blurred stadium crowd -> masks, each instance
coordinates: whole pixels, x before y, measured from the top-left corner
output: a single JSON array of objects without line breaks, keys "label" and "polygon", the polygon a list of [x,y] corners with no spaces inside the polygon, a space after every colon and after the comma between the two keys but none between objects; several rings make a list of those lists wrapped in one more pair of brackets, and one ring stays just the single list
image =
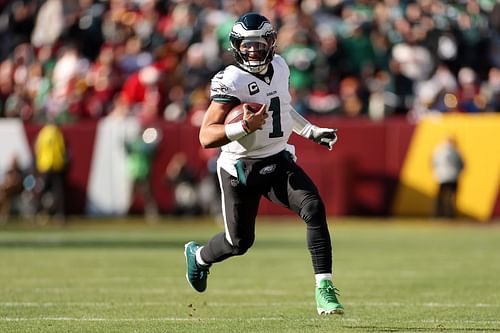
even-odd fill
[{"label": "blurred stadium crowd", "polygon": [[500,112],[500,4],[495,0],[436,1],[372,0],[347,1],[335,0],[111,0],[107,1],[77,0],[0,0],[0,117],[19,117],[27,121],[45,121],[54,119],[64,123],[108,116],[136,116],[145,121],[164,119],[168,121],[198,123],[208,103],[209,78],[233,60],[228,49],[228,34],[235,19],[246,11],[257,11],[270,18],[278,32],[278,51],[290,65],[291,75],[290,84],[295,106],[303,114],[317,114],[380,119],[393,115],[405,115],[414,120],[429,112]]}]

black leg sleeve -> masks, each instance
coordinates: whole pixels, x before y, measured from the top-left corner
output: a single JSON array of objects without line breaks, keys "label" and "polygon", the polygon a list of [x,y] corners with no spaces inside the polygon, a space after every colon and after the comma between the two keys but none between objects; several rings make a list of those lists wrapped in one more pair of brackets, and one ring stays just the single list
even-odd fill
[{"label": "black leg sleeve", "polygon": [[230,257],[238,254],[236,249],[226,240],[224,232],[220,232],[222,233],[217,234],[207,242],[207,244],[202,248],[201,253],[201,258],[208,264],[219,262],[224,260]]},{"label": "black leg sleeve", "polygon": [[326,220],[325,211],[321,198],[317,197],[316,198],[306,199],[303,206],[300,211],[300,215],[306,223],[307,227],[307,242],[310,253],[315,274],[326,273],[332,273],[332,249],[330,236]]},{"label": "black leg sleeve", "polygon": [[[326,218],[325,207],[317,189],[310,177],[297,165],[293,162],[287,161],[280,170],[287,170],[278,177],[275,177],[277,180],[267,197],[272,201],[282,205],[297,213],[305,222],[307,227],[307,244],[311,255],[312,263],[315,274],[326,273],[332,273],[332,246]],[[286,181],[281,181],[280,177],[284,177]]]}]

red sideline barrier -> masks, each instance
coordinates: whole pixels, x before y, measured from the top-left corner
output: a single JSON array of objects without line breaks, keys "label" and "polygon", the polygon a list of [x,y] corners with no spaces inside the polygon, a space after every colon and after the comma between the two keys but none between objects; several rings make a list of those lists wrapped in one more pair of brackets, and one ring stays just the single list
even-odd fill
[{"label": "red sideline barrier", "polygon": [[[376,122],[365,119],[354,119],[317,117],[308,119],[320,126],[338,128],[339,140],[332,152],[323,147],[294,134],[289,142],[295,145],[299,163],[316,183],[326,205],[328,215],[341,216],[351,215],[366,216],[390,216],[391,207],[398,182],[399,175],[415,126],[409,123],[403,118],[397,118]],[[172,190],[165,181],[165,167],[176,152],[184,152],[190,157],[189,164],[200,175],[206,172],[206,162],[203,158],[204,151],[200,147],[198,140],[198,128],[185,124],[176,124],[164,122],[159,124],[164,134],[163,140],[154,162],[152,177],[153,192],[158,202],[161,213],[167,214],[172,212]],[[71,150],[72,162],[68,175],[68,188],[72,197],[68,209],[71,214],[81,214],[85,212],[86,191],[97,123],[89,122],[76,125],[64,126],[63,130]],[[286,210],[262,199],[260,213],[268,215],[291,214]],[[32,124],[25,124],[28,141],[32,146],[34,138],[40,127]],[[138,199],[132,211],[141,211],[142,204]],[[500,216],[500,205],[498,199],[493,216]]]},{"label": "red sideline barrier", "polygon": [[[338,128],[339,140],[331,153],[323,147],[297,136],[292,136],[291,143],[296,146],[299,164],[306,170],[317,185],[326,205],[328,214],[337,216],[354,215],[384,216],[389,214],[399,175],[414,128],[404,119],[392,119],[381,122],[375,122],[365,119],[357,119],[310,117],[311,122],[321,126]],[[287,212],[282,209],[276,209],[274,205],[263,201],[261,212],[267,214],[281,214]]]}]

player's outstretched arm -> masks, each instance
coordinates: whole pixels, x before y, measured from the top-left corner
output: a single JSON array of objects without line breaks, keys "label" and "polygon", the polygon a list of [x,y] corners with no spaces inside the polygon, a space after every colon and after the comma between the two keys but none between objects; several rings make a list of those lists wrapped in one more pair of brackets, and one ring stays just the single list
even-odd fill
[{"label": "player's outstretched arm", "polygon": [[322,128],[312,124],[307,120],[303,117],[292,107],[290,113],[293,120],[293,131],[298,134],[319,144],[326,146],[330,150],[332,150],[333,146],[337,141],[337,129],[326,128]]}]

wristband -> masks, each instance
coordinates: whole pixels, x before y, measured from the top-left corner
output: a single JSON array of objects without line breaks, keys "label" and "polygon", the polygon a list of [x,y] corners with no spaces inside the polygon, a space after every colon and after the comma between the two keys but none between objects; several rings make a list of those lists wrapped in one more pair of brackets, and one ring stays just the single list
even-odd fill
[{"label": "wristband", "polygon": [[251,132],[248,121],[245,119],[244,119],[240,122],[242,122],[243,129],[245,130],[246,134],[249,134]]},{"label": "wristband", "polygon": [[238,122],[225,125],[225,131],[226,137],[232,141],[238,140],[248,134],[245,129],[243,124],[243,120]]}]

